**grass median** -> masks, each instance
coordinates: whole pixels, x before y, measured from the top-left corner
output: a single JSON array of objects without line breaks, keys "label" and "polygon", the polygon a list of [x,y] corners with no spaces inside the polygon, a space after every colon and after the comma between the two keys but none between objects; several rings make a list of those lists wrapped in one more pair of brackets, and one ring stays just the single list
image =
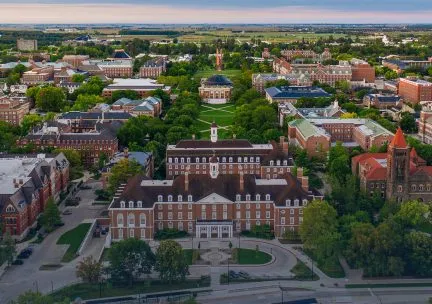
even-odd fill
[{"label": "grass median", "polygon": [[65,244],[69,246],[67,250],[62,259],[62,262],[69,262],[77,257],[77,252],[87,233],[92,223],[82,223],[76,227],[62,234],[58,240],[57,244],[61,245]]}]

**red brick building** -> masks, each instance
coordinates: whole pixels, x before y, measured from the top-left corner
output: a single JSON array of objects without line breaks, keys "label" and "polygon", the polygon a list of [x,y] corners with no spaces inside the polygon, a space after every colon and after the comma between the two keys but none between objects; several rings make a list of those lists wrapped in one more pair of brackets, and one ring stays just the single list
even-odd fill
[{"label": "red brick building", "polygon": [[417,79],[413,79],[401,78],[399,82],[398,92],[401,97],[406,101],[411,103],[416,104],[423,101],[432,101],[432,83],[424,80]]},{"label": "red brick building", "polygon": [[50,197],[57,199],[61,191],[66,190],[69,179],[69,163],[62,153],[54,156],[42,154],[35,155],[9,156],[5,155],[0,157],[0,170],[1,174],[0,197],[0,223],[4,232],[9,232],[14,238],[21,239],[27,234],[29,228],[35,225],[38,216],[45,208],[47,202]]},{"label": "red brick building", "polygon": [[42,149],[47,147],[51,147],[55,149],[60,149],[73,150],[79,152],[82,158],[83,163],[87,166],[91,166],[97,163],[102,152],[109,158],[118,151],[118,140],[115,133],[122,124],[116,121],[108,123],[92,123],[88,121],[86,124],[78,122],[72,125],[52,122],[50,124],[46,123],[41,127],[37,127],[26,136],[21,138],[17,142],[17,146],[25,146],[32,143],[36,149]]},{"label": "red brick building", "polygon": [[29,113],[30,108],[30,104],[24,96],[24,98],[20,98],[4,96],[5,97],[0,97],[0,121],[4,121],[14,125],[20,125],[25,115]]},{"label": "red brick building", "polygon": [[91,58],[87,55],[64,55],[62,59],[62,61],[66,62],[75,68],[77,68],[85,61],[90,59]]},{"label": "red brick building", "polygon": [[354,59],[350,61],[352,68],[351,67],[352,72],[352,76],[351,80],[354,81],[363,81],[363,80],[367,83],[374,83],[375,81],[375,68],[367,63],[367,62],[362,60],[356,59]]},{"label": "red brick building", "polygon": [[161,57],[160,57],[153,59],[149,60],[146,62],[144,64],[140,69],[139,73],[141,78],[150,78],[155,79],[159,77],[162,73],[166,71],[166,62],[165,58]]},{"label": "red brick building", "polygon": [[432,201],[432,166],[427,166],[425,161],[419,157],[415,149],[408,146],[404,137],[402,130],[399,128],[388,148],[387,153],[367,153],[356,156],[352,160],[352,172],[360,177],[360,187],[372,195],[377,193],[384,198],[393,199],[399,202],[410,200],[417,200],[427,202]]}]

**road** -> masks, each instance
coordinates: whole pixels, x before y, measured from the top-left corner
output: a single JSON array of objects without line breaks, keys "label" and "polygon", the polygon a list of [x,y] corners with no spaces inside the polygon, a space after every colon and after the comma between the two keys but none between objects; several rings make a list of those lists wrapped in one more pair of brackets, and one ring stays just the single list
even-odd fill
[{"label": "road", "polygon": [[[71,283],[77,281],[75,273],[76,265],[82,258],[88,255],[95,255],[102,249],[103,243],[103,239],[93,239],[82,256],[69,263],[63,263],[61,268],[56,270],[44,271],[39,269],[41,265],[52,264],[60,264],[62,258],[68,246],[55,244],[62,233],[73,228],[82,222],[88,219],[92,219],[99,216],[105,206],[92,206],[91,204],[95,197],[94,193],[94,189],[89,190],[80,190],[77,195],[83,198],[78,207],[66,207],[72,210],[72,215],[61,215],[65,225],[56,230],[48,235],[41,244],[34,245],[34,253],[28,259],[24,260],[24,264],[19,266],[12,266],[0,279],[0,303],[7,303],[15,298],[20,294],[28,290],[38,290],[45,293]],[[99,183],[89,183],[94,187],[99,187]]]},{"label": "road", "polygon": [[[316,298],[318,303],[328,304],[335,303],[376,304],[426,304],[432,295],[432,288],[397,288],[399,289],[387,288],[370,290],[368,289],[322,288],[318,290],[299,290],[283,288],[283,302],[303,299]],[[249,287],[226,290],[215,291],[208,295],[198,296],[197,300],[201,303],[212,304],[282,304],[282,293],[278,283],[274,282],[272,285],[260,286],[265,283],[253,284],[249,284]],[[284,286],[284,282],[281,282],[281,286]]]}]

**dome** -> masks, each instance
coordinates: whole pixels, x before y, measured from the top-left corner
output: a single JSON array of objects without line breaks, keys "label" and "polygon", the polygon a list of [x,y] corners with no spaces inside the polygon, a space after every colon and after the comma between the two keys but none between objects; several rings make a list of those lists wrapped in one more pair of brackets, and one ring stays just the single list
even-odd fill
[{"label": "dome", "polygon": [[205,84],[208,85],[224,85],[224,86],[228,85],[232,85],[232,83],[226,76],[222,75],[214,75],[206,79]]}]

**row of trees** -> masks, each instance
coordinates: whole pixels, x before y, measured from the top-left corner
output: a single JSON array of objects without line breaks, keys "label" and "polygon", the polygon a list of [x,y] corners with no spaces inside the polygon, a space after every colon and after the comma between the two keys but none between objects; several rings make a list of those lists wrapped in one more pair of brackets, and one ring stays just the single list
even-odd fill
[{"label": "row of trees", "polygon": [[176,242],[172,240],[167,240],[161,241],[156,253],[153,253],[149,245],[144,241],[133,238],[130,238],[113,244],[108,255],[109,267],[104,270],[101,263],[96,261],[91,256],[78,263],[76,272],[77,276],[86,282],[95,283],[100,281],[104,272],[109,275],[111,280],[116,283],[131,285],[138,280],[142,280],[144,275],[149,274],[154,270],[159,273],[159,277],[162,281],[170,284],[174,282],[185,280],[188,270],[188,265],[182,247]]}]

